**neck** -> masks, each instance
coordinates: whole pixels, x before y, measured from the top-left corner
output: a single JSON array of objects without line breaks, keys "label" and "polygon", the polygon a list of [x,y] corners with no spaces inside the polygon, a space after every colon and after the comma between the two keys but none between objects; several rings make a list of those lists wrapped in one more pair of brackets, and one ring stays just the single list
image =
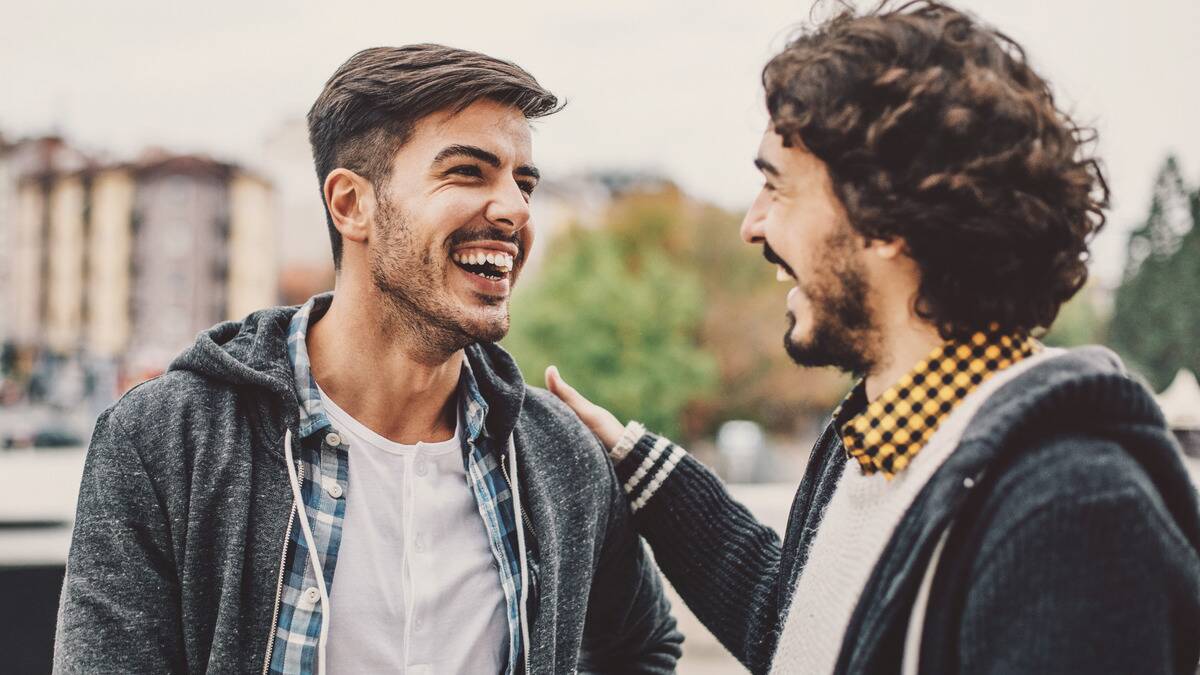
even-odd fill
[{"label": "neck", "polygon": [[444,440],[455,432],[456,393],[464,356],[462,349],[446,354],[433,354],[407,326],[412,322],[397,321],[387,302],[370,283],[354,284],[339,278],[331,306],[319,321],[309,326],[306,343],[314,377],[323,391],[350,415],[373,431],[393,441],[407,444]]},{"label": "neck", "polygon": [[867,400],[874,401],[944,341],[932,325],[911,315],[906,304],[900,305],[905,311],[886,318],[881,327],[880,353],[881,359],[865,378]]}]

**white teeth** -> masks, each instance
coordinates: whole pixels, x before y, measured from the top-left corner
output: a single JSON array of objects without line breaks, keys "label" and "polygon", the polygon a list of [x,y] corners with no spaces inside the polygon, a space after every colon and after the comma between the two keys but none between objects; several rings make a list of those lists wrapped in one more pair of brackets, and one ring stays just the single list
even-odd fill
[{"label": "white teeth", "polygon": [[480,265],[486,263],[496,266],[501,272],[508,272],[512,270],[514,263],[514,256],[503,252],[486,252],[476,251],[466,253],[456,252],[452,253],[451,257],[453,261],[463,264],[474,265]]},{"label": "white teeth", "polygon": [[791,278],[782,266],[777,266],[777,273],[776,277],[778,281],[789,281]]}]

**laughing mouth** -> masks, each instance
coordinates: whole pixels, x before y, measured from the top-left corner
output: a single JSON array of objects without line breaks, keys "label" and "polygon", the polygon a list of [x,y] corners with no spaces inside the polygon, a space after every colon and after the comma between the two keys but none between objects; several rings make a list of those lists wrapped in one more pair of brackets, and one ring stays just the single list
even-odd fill
[{"label": "laughing mouth", "polygon": [[514,257],[508,253],[487,249],[465,249],[451,253],[451,260],[460,268],[467,272],[492,281],[499,281],[509,278],[512,272],[514,264]]}]

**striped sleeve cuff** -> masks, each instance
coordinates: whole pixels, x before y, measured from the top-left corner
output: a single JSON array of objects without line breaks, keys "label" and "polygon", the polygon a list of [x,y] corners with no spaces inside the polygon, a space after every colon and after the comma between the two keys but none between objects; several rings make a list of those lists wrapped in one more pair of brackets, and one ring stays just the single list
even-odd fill
[{"label": "striped sleeve cuff", "polygon": [[[646,505],[667,479],[686,453],[684,449],[665,438],[646,431],[640,424],[631,422],[621,440],[610,454],[614,461],[617,473],[634,513]],[[639,432],[638,437],[623,448],[626,436]],[[618,450],[622,451],[618,457]]]}]

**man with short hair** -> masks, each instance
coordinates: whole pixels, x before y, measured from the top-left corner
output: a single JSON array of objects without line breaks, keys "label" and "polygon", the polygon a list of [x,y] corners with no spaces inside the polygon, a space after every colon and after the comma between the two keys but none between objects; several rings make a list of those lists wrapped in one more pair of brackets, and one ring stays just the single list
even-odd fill
[{"label": "man with short hair", "polygon": [[435,44],[363,50],[337,69],[308,114],[309,128],[338,274],[334,293],[316,296],[299,308],[270,308],[207,330],[161,377],[133,389],[99,418],[87,458],[60,612],[54,667],[60,672],[346,672],[464,673],[673,672],[681,641],[654,569],[631,526],[629,508],[599,443],[555,397],[525,385],[513,360],[495,343],[509,328],[508,297],[535,238],[528,205],[540,176],[532,161],[529,120],[557,111],[558,101],[523,69],[492,57]]},{"label": "man with short hair", "polygon": [[1044,347],[1033,337],[1085,283],[1088,243],[1102,224],[1107,193],[1099,166],[1085,151],[1085,134],[1062,112],[1015,42],[944,4],[919,2],[858,16],[849,11],[797,37],[765,67],[763,77],[770,120],[755,161],[766,182],[740,227],[744,241],[759,246],[788,284],[786,349],[801,366],[833,366],[862,377],[829,421],[812,452],[782,540],[730,497],[716,477],[677,446],[586,401],[549,368],[546,379],[610,448],[642,533],[663,571],[699,619],[754,673],[1194,673],[1200,646],[1200,523],[1196,494],[1150,393],[1126,373],[1114,354],[1098,346],[1068,351]]}]

